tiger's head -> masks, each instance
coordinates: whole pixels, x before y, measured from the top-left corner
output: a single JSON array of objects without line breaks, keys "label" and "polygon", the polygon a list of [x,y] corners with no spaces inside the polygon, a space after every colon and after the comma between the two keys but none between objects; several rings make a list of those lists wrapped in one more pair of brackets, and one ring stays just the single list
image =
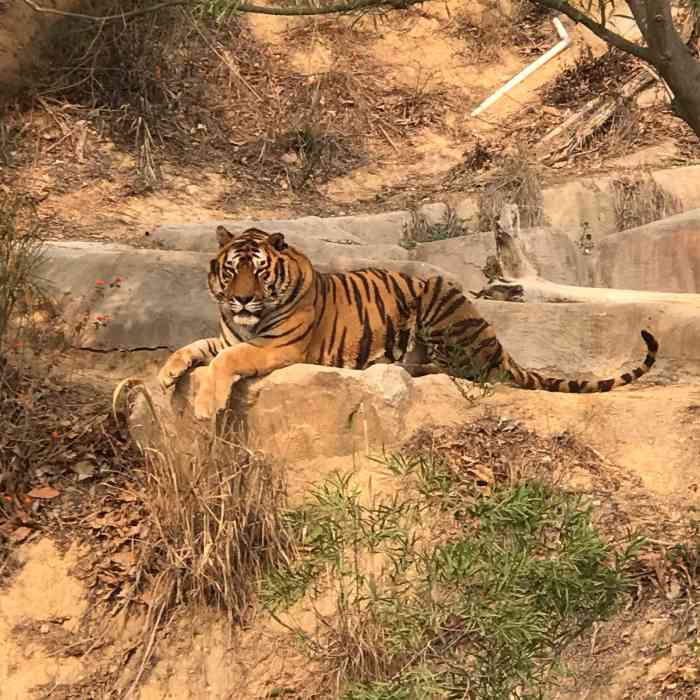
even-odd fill
[{"label": "tiger's head", "polygon": [[312,270],[310,261],[298,251],[288,246],[282,233],[267,233],[256,228],[249,228],[235,235],[219,224],[216,231],[219,249],[215,258],[211,261],[208,279],[210,293],[220,306],[236,325],[252,329],[268,314],[276,308],[293,302],[307,286],[305,282]]}]

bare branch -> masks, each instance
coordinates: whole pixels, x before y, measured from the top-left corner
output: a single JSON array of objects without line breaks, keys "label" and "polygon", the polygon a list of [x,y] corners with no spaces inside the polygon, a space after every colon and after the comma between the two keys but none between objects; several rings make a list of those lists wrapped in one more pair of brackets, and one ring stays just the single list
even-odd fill
[{"label": "bare branch", "polygon": [[[305,16],[344,13],[382,7],[387,7],[399,10],[431,0],[356,0],[323,7],[282,7],[262,6],[233,0],[231,9],[235,11],[245,13],[287,16]],[[98,22],[127,19],[137,16],[149,14],[167,8],[185,5],[193,6],[201,3],[190,0],[166,0],[148,7],[138,9],[118,14],[99,16],[60,10],[39,5],[33,0],[22,0],[26,5],[36,12],[70,18],[83,19]]]},{"label": "bare branch", "polygon": [[639,46],[629,41],[620,35],[612,31],[571,5],[565,0],[535,0],[536,3],[554,10],[561,12],[577,23],[582,24],[590,30],[597,36],[616,48],[631,54],[645,61],[650,61],[650,54],[647,48]]}]

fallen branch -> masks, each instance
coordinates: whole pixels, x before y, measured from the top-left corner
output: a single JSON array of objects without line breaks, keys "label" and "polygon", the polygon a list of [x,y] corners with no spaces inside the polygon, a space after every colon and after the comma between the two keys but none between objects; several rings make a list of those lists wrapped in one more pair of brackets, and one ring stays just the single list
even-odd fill
[{"label": "fallen branch", "polygon": [[543,137],[538,148],[538,159],[550,164],[562,159],[569,150],[576,145],[581,143],[603,125],[614,113],[622,102],[630,98],[654,82],[657,78],[656,74],[652,72],[641,71],[627,82],[615,96],[597,97],[589,101],[585,106]]},{"label": "fallen branch", "polygon": [[524,290],[522,285],[502,279],[498,282],[491,282],[479,291],[469,291],[476,298],[480,298],[499,301],[510,302],[524,302],[523,298]]}]

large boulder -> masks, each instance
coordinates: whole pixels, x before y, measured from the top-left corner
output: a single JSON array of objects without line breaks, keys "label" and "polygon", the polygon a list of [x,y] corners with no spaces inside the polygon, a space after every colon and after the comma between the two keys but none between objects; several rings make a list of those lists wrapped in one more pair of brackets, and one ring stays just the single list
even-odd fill
[{"label": "large boulder", "polygon": [[217,328],[218,312],[208,293],[207,276],[210,254],[185,251],[168,251],[137,249],[124,245],[74,241],[47,243],[42,272],[52,294],[59,304],[72,345],[100,351],[168,348],[174,349],[195,339],[210,336]]},{"label": "large boulder", "polygon": [[[395,212],[386,215],[330,218],[306,217],[294,220],[216,221],[206,224],[165,225],[157,227],[151,236],[162,249],[214,253],[214,229],[220,222],[236,233],[252,225],[267,231],[282,231],[291,243],[305,252],[319,269],[341,271],[376,265],[421,275],[446,274],[465,289],[480,290],[486,281],[482,270],[488,257],[496,252],[495,239],[492,232],[479,233],[422,243],[409,251],[399,244],[407,212]],[[639,290],[700,293],[700,274],[694,263],[700,252],[700,209],[694,209],[638,228],[595,238],[592,255],[585,255],[578,243],[580,232],[564,225],[528,228],[520,232],[521,248],[528,262],[539,277],[559,284]],[[439,218],[439,205],[424,208],[433,219]]]},{"label": "large boulder", "polygon": [[[522,250],[528,262],[539,276],[557,283],[575,285],[588,285],[592,278],[591,263],[567,234],[559,229],[538,227],[522,230],[519,236]],[[486,279],[482,270],[488,257],[497,253],[494,233],[487,232],[419,244],[413,251],[413,257],[417,260],[450,273],[464,289],[478,291],[485,285]]]},{"label": "large boulder", "polygon": [[398,211],[380,215],[335,217],[323,218],[315,216],[301,217],[297,219],[245,220],[217,220],[201,224],[166,224],[156,227],[151,234],[152,239],[159,247],[176,250],[211,251],[215,248],[214,232],[217,225],[223,225],[235,234],[251,227],[256,227],[269,232],[282,232],[291,245],[301,247],[314,262],[326,262],[316,258],[322,250],[324,258],[330,258],[335,254],[363,257],[371,257],[397,259],[408,259],[408,251],[399,244],[403,237],[403,227],[409,218],[408,212]]},{"label": "large boulder", "polygon": [[[480,398],[482,389],[467,382],[455,382],[444,374],[413,379],[404,369],[394,365],[380,364],[363,371],[298,364],[274,372],[260,379],[239,381],[233,388],[231,402],[235,425],[244,429],[247,447],[261,451],[270,457],[292,463],[314,457],[336,457],[352,455],[374,455],[399,444],[420,426],[456,422],[464,419],[473,405],[468,397]],[[135,392],[129,419],[132,434],[143,447],[156,447],[165,434],[167,440],[181,440],[185,449],[194,443],[192,436],[198,431],[209,430],[209,422],[197,423],[192,417],[190,406],[203,369],[198,367],[180,381],[172,398],[163,394],[151,378],[144,383],[149,399],[141,391]]]},{"label": "large boulder", "polygon": [[598,242],[591,258],[593,269],[592,286],[667,292],[698,293],[700,288],[700,209],[695,209],[647,225],[608,236]]},{"label": "large boulder", "polygon": [[[577,179],[563,182],[543,188],[543,214],[547,225],[564,232],[575,242],[580,237],[584,223],[596,238],[614,234],[618,231],[616,211],[615,182],[619,180],[619,175],[612,175]],[[691,210],[700,207],[700,164],[652,171],[647,174],[649,178],[673,196],[680,204],[682,210]],[[477,226],[479,218],[479,205],[475,196],[461,200],[456,206],[457,213],[473,227]]]}]

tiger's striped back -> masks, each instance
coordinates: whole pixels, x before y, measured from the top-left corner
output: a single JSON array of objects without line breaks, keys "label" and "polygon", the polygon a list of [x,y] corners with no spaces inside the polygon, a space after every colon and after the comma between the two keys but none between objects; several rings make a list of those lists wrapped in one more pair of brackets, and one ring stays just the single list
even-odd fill
[{"label": "tiger's striped back", "polygon": [[405,274],[371,268],[344,273],[316,273],[315,312],[315,341],[307,354],[308,361],[317,364],[362,369],[379,360],[402,361],[415,342],[417,303],[423,293],[424,281]]}]

